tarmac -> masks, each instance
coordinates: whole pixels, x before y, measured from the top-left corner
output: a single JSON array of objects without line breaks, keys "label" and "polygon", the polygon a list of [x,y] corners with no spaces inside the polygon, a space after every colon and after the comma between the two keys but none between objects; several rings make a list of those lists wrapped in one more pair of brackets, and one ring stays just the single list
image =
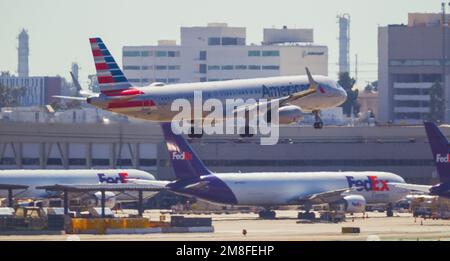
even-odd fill
[{"label": "tarmac", "polygon": [[[289,210],[277,211],[277,220],[260,220],[256,214],[227,214],[197,215],[201,217],[212,216],[215,233],[171,233],[116,235],[90,235],[86,234],[80,235],[20,235],[0,236],[0,241],[11,240],[34,240],[38,241],[49,240],[95,241],[102,240],[133,240],[140,241],[155,240],[162,241],[167,240],[190,241],[206,240],[219,241],[335,241],[368,241],[386,240],[391,241],[406,240],[410,241],[423,240],[450,240],[450,220],[436,220],[417,218],[408,213],[396,213],[394,217],[386,217],[384,213],[368,212],[369,218],[362,218],[362,214],[348,215],[346,222],[336,223],[297,223],[296,211]],[[342,234],[342,227],[360,227],[360,233],[354,234]],[[159,211],[145,212],[153,220],[159,219]],[[244,228],[248,232],[243,236]]]}]

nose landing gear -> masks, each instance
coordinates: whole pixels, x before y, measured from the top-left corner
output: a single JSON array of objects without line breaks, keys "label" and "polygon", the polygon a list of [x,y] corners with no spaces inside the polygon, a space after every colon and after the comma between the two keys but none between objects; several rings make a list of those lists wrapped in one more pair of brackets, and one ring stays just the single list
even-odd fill
[{"label": "nose landing gear", "polygon": [[244,133],[242,133],[239,135],[243,138],[248,137],[253,137],[254,135],[254,134],[250,132],[250,128],[247,124],[244,128]]},{"label": "nose landing gear", "polygon": [[263,219],[275,219],[276,215],[276,212],[272,210],[269,210],[266,209],[262,210],[258,213],[260,218]]},{"label": "nose landing gear", "polygon": [[193,120],[191,123],[190,133],[188,135],[189,138],[202,138],[203,134],[203,130],[202,128],[200,133],[195,133],[195,124]]}]

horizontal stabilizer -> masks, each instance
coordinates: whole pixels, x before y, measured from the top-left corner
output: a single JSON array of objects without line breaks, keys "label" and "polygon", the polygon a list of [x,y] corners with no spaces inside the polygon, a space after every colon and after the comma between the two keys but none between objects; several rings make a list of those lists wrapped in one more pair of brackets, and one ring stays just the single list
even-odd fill
[{"label": "horizontal stabilizer", "polygon": [[87,100],[86,97],[81,97],[69,96],[65,96],[55,95],[51,97],[55,98],[64,99],[74,100],[85,101]]}]

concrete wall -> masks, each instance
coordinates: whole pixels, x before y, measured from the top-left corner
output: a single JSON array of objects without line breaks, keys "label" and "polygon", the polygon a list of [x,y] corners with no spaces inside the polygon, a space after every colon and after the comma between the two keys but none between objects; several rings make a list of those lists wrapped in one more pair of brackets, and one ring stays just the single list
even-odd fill
[{"label": "concrete wall", "polygon": [[[236,135],[227,136],[223,135],[205,136],[200,140],[192,140],[192,145],[198,154],[213,171],[227,172],[296,171],[319,171],[374,170],[395,172],[411,182],[424,183],[432,183],[434,169],[432,157],[423,127],[326,127],[320,131],[309,127],[282,127],[279,144],[272,146],[262,146],[258,137],[242,140]],[[0,125],[0,162],[0,169],[15,168],[65,168],[69,169],[84,168],[140,168],[151,172],[161,179],[173,179],[174,176],[168,159],[168,155],[159,126],[153,123],[137,124],[44,124],[10,123],[6,125]],[[450,127],[440,127],[446,135],[450,135]],[[62,165],[54,165],[56,158],[61,159]],[[119,158],[123,160],[121,164],[116,164]]]}]

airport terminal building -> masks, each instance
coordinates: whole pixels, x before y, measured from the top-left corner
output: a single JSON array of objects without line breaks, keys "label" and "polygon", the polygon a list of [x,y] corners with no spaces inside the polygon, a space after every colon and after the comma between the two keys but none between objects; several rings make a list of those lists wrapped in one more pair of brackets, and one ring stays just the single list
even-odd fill
[{"label": "airport terminal building", "polygon": [[[202,139],[191,140],[191,144],[198,154],[213,171],[223,172],[300,171],[345,171],[349,170],[362,171],[367,170],[388,171],[401,175],[409,182],[427,184],[434,182],[436,178],[432,157],[423,126],[405,127],[400,126],[358,127],[327,127],[319,131],[309,127],[290,126],[280,129],[281,138],[276,146],[262,146],[258,137],[243,139],[236,135],[205,135]],[[159,125],[152,123],[121,124],[117,123],[104,124],[30,123],[9,122],[0,126],[0,169],[42,169],[119,168],[136,168],[151,172],[158,178],[168,180],[174,179],[165,143]],[[440,127],[446,135],[450,135],[450,128]]]},{"label": "airport terminal building", "polygon": [[[378,28],[378,86],[379,94],[378,98],[379,110],[377,117],[378,122],[390,122],[412,124],[420,124],[428,115],[430,111],[430,87],[437,82],[443,83],[445,73],[445,83],[446,123],[450,120],[450,77],[450,61],[448,57],[450,53],[450,29],[446,26],[444,34],[442,23],[442,14],[436,13],[409,13],[408,18],[408,24],[390,25]],[[443,42],[447,43],[443,49]]]},{"label": "airport terminal building", "polygon": [[263,44],[248,44],[246,37],[246,27],[231,27],[223,23],[211,23],[207,26],[187,27],[181,27],[180,45],[173,40],[160,40],[156,46],[123,46],[123,70],[130,82],[137,86],[146,86],[153,82],[172,83],[200,82],[288,75],[305,75],[305,68],[307,65],[313,74],[328,75],[328,48],[322,45],[318,45],[313,42],[313,29],[289,29],[285,27],[281,29],[264,29]]}]

